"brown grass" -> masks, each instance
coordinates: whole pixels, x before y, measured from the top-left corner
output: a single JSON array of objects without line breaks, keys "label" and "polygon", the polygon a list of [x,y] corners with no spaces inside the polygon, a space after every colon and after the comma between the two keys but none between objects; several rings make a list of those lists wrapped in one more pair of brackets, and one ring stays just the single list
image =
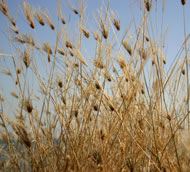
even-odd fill
[{"label": "brown grass", "polygon": [[[12,33],[8,37],[11,47],[10,54],[0,52],[0,56],[5,65],[0,67],[1,76],[6,78],[13,85],[8,95],[4,92],[0,92],[0,102],[1,106],[0,121],[1,140],[6,145],[7,151],[0,144],[0,154],[3,158],[0,162],[0,171],[123,171],[188,171],[190,167],[190,157],[189,152],[190,148],[189,127],[189,114],[188,107],[189,103],[188,70],[187,66],[189,54],[187,44],[189,36],[185,36],[185,40],[181,46],[178,54],[172,66],[168,65],[166,50],[163,44],[166,38],[161,36],[160,40],[156,40],[150,33],[149,27],[152,23],[150,14],[156,4],[153,0],[145,0],[142,19],[139,26],[135,24],[135,33],[130,29],[130,25],[126,28],[120,27],[120,20],[109,7],[102,6],[102,11],[98,11],[97,26],[98,30],[91,30],[84,17],[86,7],[81,0],[77,9],[71,5],[72,11],[81,17],[76,17],[79,25],[70,27],[72,23],[64,17],[57,16],[61,25],[55,25],[57,19],[52,19],[47,11],[41,9],[37,11],[25,1],[23,7],[31,32],[23,33],[16,26],[11,26]],[[46,41],[35,38],[38,31],[38,25],[42,25],[44,30],[53,29],[57,41]],[[4,16],[14,25],[14,20],[5,2],[1,0],[0,9]],[[91,41],[95,41],[94,57],[89,57],[88,50]],[[181,1],[182,5],[185,7],[186,1]],[[186,58],[178,58],[184,53]],[[126,33],[120,36],[123,29]],[[39,22],[34,23],[33,17]],[[46,28],[45,22],[51,27]],[[75,28],[75,32],[68,29]],[[7,86],[6,92],[10,90]]]}]

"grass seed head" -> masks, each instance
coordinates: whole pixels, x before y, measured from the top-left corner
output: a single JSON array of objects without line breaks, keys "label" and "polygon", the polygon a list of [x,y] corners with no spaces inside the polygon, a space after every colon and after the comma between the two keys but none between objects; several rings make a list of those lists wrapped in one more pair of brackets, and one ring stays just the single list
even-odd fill
[{"label": "grass seed head", "polygon": [[151,8],[151,4],[150,4],[149,0],[145,0],[145,6],[148,12],[150,12]]},{"label": "grass seed head", "polygon": [[24,11],[27,19],[32,29],[36,28],[35,27],[34,20],[33,21],[33,16],[30,5],[26,2],[23,3],[24,9]]},{"label": "grass seed head", "polygon": [[181,71],[184,76],[185,74],[185,69],[183,67]]},{"label": "grass seed head", "polygon": [[31,60],[30,53],[29,49],[25,49],[24,54],[23,61],[27,69],[30,65]]},{"label": "grass seed head", "polygon": [[186,0],[181,0],[182,5],[185,5],[186,4]]},{"label": "grass seed head", "polygon": [[101,89],[101,87],[97,81],[95,84],[96,89]]},{"label": "grass seed head", "polygon": [[66,100],[64,96],[61,97],[62,102],[66,105]]},{"label": "grass seed head", "polygon": [[113,23],[117,30],[120,31],[120,21],[114,18],[113,21]]},{"label": "grass seed head", "polygon": [[51,29],[54,30],[55,28],[54,24],[51,18],[49,17],[51,16],[48,16],[47,12],[41,9],[41,14],[43,15]]},{"label": "grass seed head", "polygon": [[0,5],[0,11],[6,16],[8,16],[8,11],[9,11],[8,7],[3,0],[2,2],[1,0]]},{"label": "grass seed head", "polygon": [[66,21],[64,17],[63,16],[61,20],[63,24],[66,24]]},{"label": "grass seed head", "polygon": [[22,140],[27,147],[31,147],[32,144],[30,140],[27,132],[24,126],[21,125],[23,124],[13,124],[13,128],[16,133]]},{"label": "grass seed head", "polygon": [[89,32],[84,29],[82,29],[82,31],[85,37],[87,38],[91,37],[90,36]]},{"label": "grass seed head", "polygon": [[60,54],[64,56],[65,54],[65,52],[60,48],[57,49],[57,50],[59,53]]},{"label": "grass seed head", "polygon": [[109,107],[111,111],[114,111],[115,110],[113,106],[114,105],[109,104]]},{"label": "grass seed head", "polygon": [[105,40],[106,39],[108,38],[108,29],[107,31],[105,27],[103,27],[102,30],[102,34]]},{"label": "grass seed head", "polygon": [[23,44],[26,43],[24,39],[20,36],[16,36],[14,39],[15,41]]},{"label": "grass seed head", "polygon": [[11,92],[11,95],[17,99],[20,97],[14,92]]},{"label": "grass seed head", "polygon": [[71,43],[67,40],[65,43],[66,47],[72,49],[73,47]]},{"label": "grass seed head", "polygon": [[19,75],[22,71],[22,69],[21,68],[17,68],[16,73]]},{"label": "grass seed head", "polygon": [[73,51],[69,50],[70,57],[71,55],[73,58],[74,54]]},{"label": "grass seed head", "polygon": [[75,8],[73,8],[73,12],[77,15],[79,14],[78,10]]},{"label": "grass seed head", "polygon": [[49,54],[52,54],[52,51],[50,46],[48,42],[45,42],[43,45],[43,50]]},{"label": "grass seed head", "polygon": [[145,92],[143,88],[142,87],[141,92],[144,96]]},{"label": "grass seed head", "polygon": [[31,113],[32,113],[33,109],[33,107],[31,99],[28,99],[24,101],[24,107],[26,112]]},{"label": "grass seed head", "polygon": [[93,109],[95,110],[93,111],[98,111],[98,106],[96,105],[94,105]]},{"label": "grass seed head", "polygon": [[150,41],[149,37],[145,36],[146,41],[149,42]]},{"label": "grass seed head", "polygon": [[127,43],[129,42],[124,40],[123,39],[122,44],[129,54],[131,57],[132,53],[132,49],[129,43]]},{"label": "grass seed head", "polygon": [[25,42],[26,43],[31,44],[29,45],[35,46],[35,43],[33,37],[31,35],[23,34],[23,36],[22,36]]},{"label": "grass seed head", "polygon": [[100,41],[100,37],[98,32],[95,32],[93,35],[93,36],[96,41]]},{"label": "grass seed head", "polygon": [[14,26],[10,26],[10,28],[15,34],[19,34],[19,32],[18,28]]},{"label": "grass seed head", "polygon": [[140,49],[139,52],[140,55],[143,60],[146,60],[148,55],[147,56],[147,51],[144,49]]},{"label": "grass seed head", "polygon": [[63,82],[61,78],[62,77],[58,77],[57,79],[57,83],[60,89],[61,88],[63,87]]},{"label": "grass seed head", "polygon": [[34,13],[34,16],[39,23],[43,26],[45,25],[44,19],[40,16],[40,13],[39,15],[36,11],[36,13]]},{"label": "grass seed head", "polygon": [[171,120],[172,119],[170,115],[168,113],[167,118],[170,122]]},{"label": "grass seed head", "polygon": [[94,60],[94,63],[93,63],[95,67],[102,69],[106,66],[104,65],[102,60]]}]

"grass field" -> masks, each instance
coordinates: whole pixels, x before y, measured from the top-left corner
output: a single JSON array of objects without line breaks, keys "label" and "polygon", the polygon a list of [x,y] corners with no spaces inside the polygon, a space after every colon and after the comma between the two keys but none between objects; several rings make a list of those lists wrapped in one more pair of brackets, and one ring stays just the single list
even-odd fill
[{"label": "grass field", "polygon": [[[77,7],[69,2],[67,7],[75,17],[76,23],[72,25],[64,14],[60,4],[57,9],[57,18],[52,17],[50,12],[33,6],[26,1],[21,6],[21,15],[13,16],[5,0],[1,0],[0,5],[1,14],[7,21],[7,32],[10,49],[9,53],[0,52],[0,74],[2,79],[1,83],[6,93],[1,92],[0,97],[1,110],[0,115],[0,135],[1,139],[0,152],[0,171],[103,171],[107,172],[116,171],[120,172],[135,171],[190,171],[190,147],[189,94],[189,37],[186,33],[186,26],[185,15],[181,20],[184,24],[184,39],[170,65],[167,65],[166,49],[165,44],[167,37],[167,30],[162,30],[158,41],[153,35],[156,31],[152,25],[151,11],[156,4],[154,0],[147,0],[141,1],[141,24],[136,23],[135,19],[124,29],[120,24],[120,19],[109,6],[109,3],[102,3],[100,10],[96,11],[94,19],[96,24],[96,28],[88,26],[85,13],[87,5],[84,0],[79,0]],[[52,31],[55,39],[45,41],[37,37],[39,26],[47,32]],[[23,31],[23,26],[16,23],[19,17],[23,19],[27,29]],[[186,0],[179,0],[179,4],[185,10]],[[93,42],[93,53],[89,49],[89,42]],[[163,0],[163,14],[165,8]],[[123,36],[119,36],[123,30]]]}]

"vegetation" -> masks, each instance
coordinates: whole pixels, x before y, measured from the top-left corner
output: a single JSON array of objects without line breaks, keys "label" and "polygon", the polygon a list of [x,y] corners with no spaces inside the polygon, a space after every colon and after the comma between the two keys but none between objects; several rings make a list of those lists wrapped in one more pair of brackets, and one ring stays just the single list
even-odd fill
[{"label": "vegetation", "polygon": [[[1,107],[0,118],[1,122],[0,169],[11,171],[123,171],[188,171],[190,167],[190,136],[188,131],[189,127],[189,103],[188,48],[187,43],[189,38],[185,30],[185,15],[184,20],[184,40],[171,66],[166,66],[165,48],[166,32],[162,32],[161,40],[156,40],[151,31],[151,9],[156,4],[154,0],[144,0],[142,7],[142,17],[139,25],[134,21],[126,28],[121,27],[119,17],[110,9],[109,4],[103,4],[101,10],[96,13],[97,28],[91,30],[86,21],[85,11],[87,6],[84,1],[80,0],[78,7],[69,3],[69,7],[78,22],[75,35],[72,29],[68,29],[69,20],[64,16],[60,4],[58,10],[57,19],[53,19],[47,10],[34,8],[31,4],[24,2],[22,7],[25,23],[29,28],[27,34],[21,31],[16,19],[11,13],[5,1],[1,0],[0,5],[0,10],[10,24],[7,31],[11,49],[10,54],[0,53],[0,57],[4,63],[1,67],[1,74],[12,80],[15,89],[8,95],[1,93],[0,98]],[[56,40],[51,42],[40,40],[35,36],[40,26],[55,33]],[[89,57],[87,45],[92,38],[95,44],[93,48],[94,58]],[[118,36],[122,30],[126,30],[122,38]],[[181,0],[181,5],[185,9],[186,1]],[[136,28],[135,33],[131,34],[132,27]],[[10,100],[14,101],[13,107],[10,107]],[[163,14],[165,8],[163,0]]]}]

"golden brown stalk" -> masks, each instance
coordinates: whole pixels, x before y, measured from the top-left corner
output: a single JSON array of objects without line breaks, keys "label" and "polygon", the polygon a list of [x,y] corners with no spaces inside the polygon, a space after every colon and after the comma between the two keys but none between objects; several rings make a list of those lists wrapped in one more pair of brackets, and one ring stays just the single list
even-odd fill
[{"label": "golden brown stalk", "polygon": [[31,11],[30,5],[26,2],[23,3],[23,4],[26,17],[32,29],[36,28],[35,27],[35,24],[33,19],[33,15]]}]

